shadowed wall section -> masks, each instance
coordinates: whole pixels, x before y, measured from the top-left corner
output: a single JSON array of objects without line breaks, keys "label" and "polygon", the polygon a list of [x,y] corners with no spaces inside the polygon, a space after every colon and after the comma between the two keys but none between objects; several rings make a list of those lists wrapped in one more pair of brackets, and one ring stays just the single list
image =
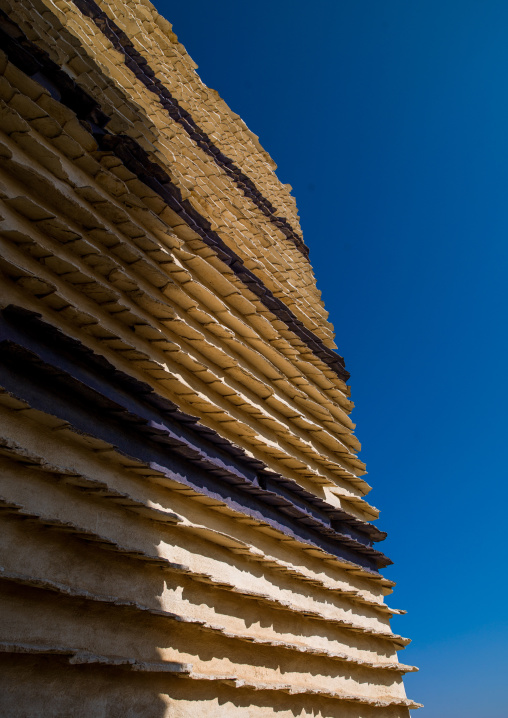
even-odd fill
[{"label": "shadowed wall section", "polygon": [[401,676],[414,669],[399,662],[396,654],[409,640],[392,633],[388,620],[397,611],[383,601],[394,585],[379,572],[391,562],[376,546],[386,535],[371,523],[379,512],[364,499],[369,490],[350,413],[348,376],[317,288],[289,188],[277,181],[274,164],[250,131],[213,90],[204,86],[169,24],[147,3],[82,0],[0,0],[0,369],[1,463],[0,670],[6,690],[0,697],[1,714],[12,716],[127,716],[131,717],[294,716],[401,718],[415,705],[405,697]]}]

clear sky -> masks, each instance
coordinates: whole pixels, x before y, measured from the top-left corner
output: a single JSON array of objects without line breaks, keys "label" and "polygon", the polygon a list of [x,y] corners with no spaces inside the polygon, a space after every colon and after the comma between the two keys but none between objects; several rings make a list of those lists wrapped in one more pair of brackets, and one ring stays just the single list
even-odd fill
[{"label": "clear sky", "polygon": [[410,647],[399,654],[402,661],[420,666],[420,673],[406,677],[407,694],[427,707],[413,714],[426,718],[508,718],[507,676],[508,624],[507,614],[508,568],[504,565],[507,503],[506,419],[508,396],[507,362],[508,148],[508,3],[504,0],[290,0],[155,2],[199,66],[199,74],[239,113],[277,163],[279,179],[293,186],[317,278],[351,377],[354,419],[373,488],[369,499],[382,510],[378,525],[390,533],[383,547],[396,564],[384,573],[399,583],[388,602],[410,612],[392,622],[394,630],[414,639]]}]

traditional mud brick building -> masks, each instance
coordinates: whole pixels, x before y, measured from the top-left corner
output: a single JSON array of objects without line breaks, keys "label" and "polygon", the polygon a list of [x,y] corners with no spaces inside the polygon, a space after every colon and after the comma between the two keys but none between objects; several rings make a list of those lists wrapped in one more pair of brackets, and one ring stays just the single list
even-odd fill
[{"label": "traditional mud brick building", "polygon": [[396,611],[383,602],[394,586],[379,571],[390,562],[375,546],[386,535],[371,523],[378,513],[364,498],[369,490],[353,430],[348,374],[334,344],[333,331],[317,289],[290,189],[277,180],[274,164],[254,136],[213,90],[204,86],[168,22],[145,0],[0,0],[0,273],[1,561],[0,714],[11,717],[288,717],[400,718],[416,705],[406,699],[401,676],[414,668],[399,663],[396,652],[409,642],[390,630],[389,619]]}]

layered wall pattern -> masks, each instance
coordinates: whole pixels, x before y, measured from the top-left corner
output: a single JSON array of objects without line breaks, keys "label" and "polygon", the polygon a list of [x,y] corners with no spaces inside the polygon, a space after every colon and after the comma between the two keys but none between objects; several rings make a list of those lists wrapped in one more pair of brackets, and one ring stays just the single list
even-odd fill
[{"label": "layered wall pattern", "polygon": [[406,699],[401,676],[414,668],[398,662],[397,652],[410,641],[390,631],[389,618],[398,611],[383,602],[394,586],[379,571],[391,562],[374,546],[386,536],[370,522],[379,514],[364,498],[369,490],[352,421],[348,375],[313,276],[290,188],[276,179],[275,165],[237,115],[196,75],[195,66],[167,23],[149,2],[74,0],[0,0],[0,367],[1,461],[0,518],[2,526],[0,672],[8,688],[0,698],[1,713],[10,716],[179,716],[401,718],[418,705]]}]

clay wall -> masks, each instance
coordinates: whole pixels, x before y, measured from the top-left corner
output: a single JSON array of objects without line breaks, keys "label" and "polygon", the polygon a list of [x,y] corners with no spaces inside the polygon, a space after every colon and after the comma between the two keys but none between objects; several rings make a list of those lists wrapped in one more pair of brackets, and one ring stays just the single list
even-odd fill
[{"label": "clay wall", "polygon": [[301,235],[290,187],[277,181],[274,164],[255,137],[214,91],[204,86],[170,26],[149,3],[82,0],[0,0],[0,386],[1,538],[0,598],[4,620],[0,644],[0,669],[9,688],[0,699],[3,714],[14,716],[288,716],[403,717],[416,705],[405,697],[402,675],[414,669],[399,662],[396,654],[409,640],[392,633],[388,619],[397,611],[384,603],[393,586],[379,571],[390,562],[376,545],[386,535],[371,523],[379,513],[365,498],[369,490],[352,421],[348,374],[338,353]]}]

